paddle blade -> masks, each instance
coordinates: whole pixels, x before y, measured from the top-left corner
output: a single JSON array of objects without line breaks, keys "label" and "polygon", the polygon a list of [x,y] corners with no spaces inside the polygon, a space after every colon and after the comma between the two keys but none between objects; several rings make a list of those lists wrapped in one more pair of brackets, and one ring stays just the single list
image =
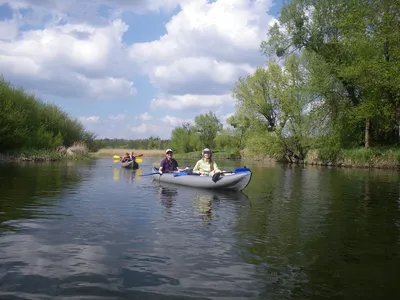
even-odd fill
[{"label": "paddle blade", "polygon": [[114,155],[113,158],[115,159],[119,159],[121,157],[117,155]]},{"label": "paddle blade", "polygon": [[154,173],[150,173],[141,175],[138,176],[148,176],[155,175],[156,174],[161,175],[161,174],[157,172],[152,172]]},{"label": "paddle blade", "polygon": [[142,163],[142,159],[138,158],[137,158],[134,160],[138,163]]}]

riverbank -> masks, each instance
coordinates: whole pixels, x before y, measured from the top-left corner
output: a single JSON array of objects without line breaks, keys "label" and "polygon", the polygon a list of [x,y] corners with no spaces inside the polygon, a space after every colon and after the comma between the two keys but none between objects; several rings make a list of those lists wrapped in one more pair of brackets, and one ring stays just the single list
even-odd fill
[{"label": "riverbank", "polygon": [[365,168],[394,169],[400,169],[400,148],[357,148],[355,149],[343,149],[337,152],[330,152],[318,150],[309,150],[304,160],[289,159],[285,158],[280,159],[262,155],[252,155],[245,151],[243,154],[242,159],[252,161],[271,162],[271,161],[284,163],[309,165],[333,167]]},{"label": "riverbank", "polygon": [[[337,152],[330,152],[318,150],[309,150],[304,160],[290,160],[283,158],[276,158],[265,155],[259,155],[251,153],[245,149],[240,155],[231,151],[213,151],[213,158],[217,160],[242,160],[252,162],[271,162],[288,163],[320,166],[341,167],[372,168],[391,169],[400,169],[400,148],[357,148],[355,149],[344,149]],[[120,155],[132,151],[136,154],[141,154],[145,157],[162,159],[165,155],[165,150],[157,149],[151,150],[129,149],[101,149],[92,155],[99,158],[111,157],[114,155]],[[178,160],[197,160],[201,158],[201,151],[196,151],[187,153],[174,153],[174,158]]]},{"label": "riverbank", "polygon": [[77,160],[81,160],[90,159],[94,156],[90,153],[85,145],[81,143],[76,143],[72,146],[67,148],[65,147],[59,147],[56,149],[38,149],[24,150],[6,153],[0,153],[0,162],[43,162],[54,161]]},{"label": "riverbank", "polygon": [[317,150],[310,150],[308,153],[306,158],[303,163],[305,164],[327,166],[346,167],[369,168],[392,169],[400,169],[400,148],[357,148],[355,149],[343,149],[332,159],[328,156],[319,154]]}]

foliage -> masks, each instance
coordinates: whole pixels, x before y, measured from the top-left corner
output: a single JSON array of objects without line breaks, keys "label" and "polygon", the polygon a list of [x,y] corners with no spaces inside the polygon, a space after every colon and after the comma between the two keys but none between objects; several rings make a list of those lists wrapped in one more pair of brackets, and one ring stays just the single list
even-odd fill
[{"label": "foliage", "polygon": [[94,134],[85,130],[82,124],[76,120],[71,118],[64,112],[55,105],[42,103],[33,96],[28,94],[18,87],[17,89],[0,77],[0,148],[2,152],[19,151],[26,149],[54,149],[59,146],[64,145],[68,147],[74,143],[80,141],[85,143],[90,147],[94,140]]},{"label": "foliage", "polygon": [[222,129],[222,125],[219,120],[214,113],[210,111],[209,113],[205,114],[201,114],[195,117],[195,121],[194,130],[199,133],[200,139],[204,147],[213,148],[215,147],[215,139],[217,135]]},{"label": "foliage", "polygon": [[[400,6],[400,1],[362,0],[358,1],[300,0],[292,0],[282,8],[279,23],[274,25],[269,32],[268,40],[262,43],[261,49],[271,60],[277,55],[285,60],[294,51],[304,53],[309,57],[308,68],[315,92],[320,98],[328,114],[327,122],[335,123],[344,118],[351,119],[350,127],[340,136],[340,142],[347,144],[352,141],[353,133],[362,131],[364,147],[382,144],[395,144],[399,142],[400,109],[399,61],[400,55],[400,17],[398,13]],[[340,128],[332,125],[331,129]]]},{"label": "foliage", "polygon": [[[291,156],[296,153],[297,156],[304,157],[309,142],[308,138],[309,132],[312,128],[309,114],[305,113],[306,109],[312,102],[312,94],[307,88],[308,83],[303,64],[304,59],[300,56],[292,55],[285,60],[285,69],[282,69],[275,61],[269,61],[266,68],[258,68],[254,74],[250,74],[245,78],[239,78],[233,90],[233,95],[237,100],[237,108],[239,115],[231,121],[237,128],[241,126],[245,127],[246,122],[252,132],[249,138],[252,144],[247,146],[255,150],[255,152],[260,153],[260,147],[271,148],[265,149],[266,153],[277,155],[287,155]],[[240,121],[241,114],[247,116],[247,118]],[[265,139],[265,141],[258,141],[259,138]]]}]

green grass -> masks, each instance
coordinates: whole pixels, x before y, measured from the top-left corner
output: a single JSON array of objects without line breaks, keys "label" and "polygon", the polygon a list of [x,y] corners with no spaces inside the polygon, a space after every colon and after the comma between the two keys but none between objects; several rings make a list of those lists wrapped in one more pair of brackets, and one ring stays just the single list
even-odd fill
[{"label": "green grass", "polygon": [[43,149],[39,150],[35,149],[28,149],[23,151],[15,152],[10,152],[1,156],[0,161],[28,161],[37,162],[56,161],[79,160],[90,159],[94,157],[88,152],[86,153],[79,153],[69,154],[61,153],[51,149]]},{"label": "green grass", "polygon": [[342,150],[341,157],[339,158],[344,164],[360,165],[376,167],[392,167],[400,165],[400,148],[383,148],[370,148],[368,149],[364,148],[350,149]]},{"label": "green grass", "polygon": [[323,164],[328,162],[334,165],[360,167],[383,168],[400,168],[400,147],[378,147],[368,148],[359,147],[361,148],[343,149],[337,151],[333,151],[331,155],[329,155],[330,152],[325,149],[321,150],[310,150],[307,156],[306,163],[313,164]]},{"label": "green grass", "polygon": [[76,160],[80,160],[91,159],[93,156],[88,150],[84,143],[75,143],[74,145],[68,148],[62,147],[58,149],[59,151],[52,149],[26,149],[18,151],[9,151],[1,156],[0,157],[0,161],[32,161],[36,162],[45,161],[57,161]]}]

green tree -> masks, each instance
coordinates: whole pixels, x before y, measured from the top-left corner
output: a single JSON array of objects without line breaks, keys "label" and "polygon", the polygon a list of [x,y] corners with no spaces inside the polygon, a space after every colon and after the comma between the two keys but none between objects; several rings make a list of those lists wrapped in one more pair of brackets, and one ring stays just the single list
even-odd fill
[{"label": "green tree", "polygon": [[199,133],[201,141],[205,147],[214,148],[215,146],[215,138],[218,132],[222,131],[222,125],[221,123],[214,113],[210,111],[209,113],[200,115],[195,117],[195,130]]},{"label": "green tree", "polygon": [[[308,122],[310,113],[305,113],[306,108],[312,103],[313,99],[307,88],[307,75],[305,72],[302,58],[296,55],[291,55],[285,59],[285,69],[281,68],[278,64],[273,61],[269,61],[266,68],[258,68],[254,74],[250,74],[245,78],[239,78],[233,90],[233,95],[237,100],[237,107],[239,115],[245,115],[247,118],[240,120],[238,116],[232,118],[230,121],[236,127],[242,126],[242,134],[247,122],[252,129],[251,139],[253,145],[258,145],[260,151],[267,151],[268,154],[275,155],[287,154],[289,157],[294,156],[304,157],[308,146],[308,139],[310,122]],[[258,139],[267,139],[269,144],[273,144],[273,146],[269,146],[264,143],[259,143],[255,141]]]},{"label": "green tree", "polygon": [[191,151],[190,135],[191,131],[191,127],[190,123],[185,123],[180,127],[178,127],[174,128],[171,134],[171,139],[170,146],[175,152],[182,153],[186,153]]},{"label": "green tree", "polygon": [[[275,24],[269,31],[268,40],[261,44],[262,51],[272,60],[276,55],[284,58],[294,51],[301,51],[310,57],[308,69],[311,73],[311,80],[320,84],[316,90],[323,105],[329,113],[328,120],[336,124],[329,127],[340,132],[332,132],[344,144],[349,145],[357,131],[364,131],[364,146],[369,147],[372,140],[393,143],[398,142],[398,130],[400,122],[399,87],[399,54],[400,26],[399,17],[400,1],[354,0],[350,1],[344,0],[333,1],[327,0],[292,0],[282,8],[279,24]],[[336,125],[345,119],[349,120],[347,130],[341,132],[341,126]],[[316,78],[315,73],[324,73],[325,77]],[[322,64],[326,70],[321,70]]]}]

